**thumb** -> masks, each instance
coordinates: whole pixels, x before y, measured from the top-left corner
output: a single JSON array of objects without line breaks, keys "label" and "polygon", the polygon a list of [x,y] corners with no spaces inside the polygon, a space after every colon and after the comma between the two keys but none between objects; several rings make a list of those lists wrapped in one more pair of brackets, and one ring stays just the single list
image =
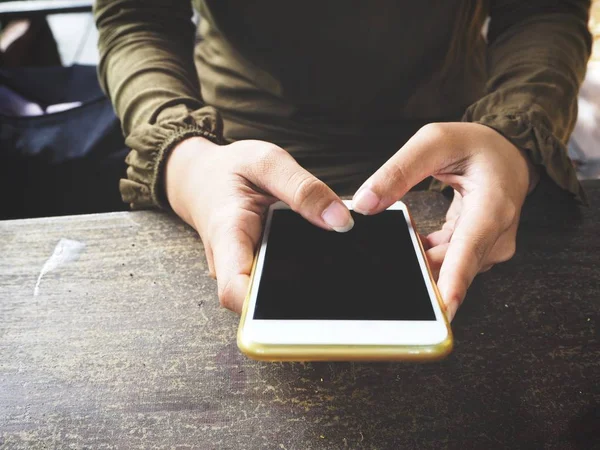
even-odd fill
[{"label": "thumb", "polygon": [[446,124],[439,124],[435,123],[424,126],[393,156],[366,181],[356,193],[353,199],[353,210],[365,215],[377,213],[385,209],[407,193],[414,186],[427,177],[442,172],[448,167],[455,167],[457,160],[464,159],[463,151],[457,152],[461,147],[456,141],[457,137]]},{"label": "thumb", "polygon": [[273,146],[267,150],[260,153],[261,160],[258,165],[255,161],[244,174],[248,180],[260,189],[281,200],[288,204],[291,208],[313,224],[323,228],[340,232],[345,232],[353,228],[354,222],[348,209],[337,195],[322,181],[318,179],[299,165],[289,153],[279,147]]}]

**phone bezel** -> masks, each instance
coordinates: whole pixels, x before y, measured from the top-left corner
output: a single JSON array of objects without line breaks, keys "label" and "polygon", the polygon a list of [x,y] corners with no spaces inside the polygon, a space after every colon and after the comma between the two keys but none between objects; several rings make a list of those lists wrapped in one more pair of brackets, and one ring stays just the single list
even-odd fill
[{"label": "phone bezel", "polygon": [[[319,346],[430,346],[439,344],[448,339],[449,331],[438,297],[437,291],[434,285],[416,232],[412,224],[407,207],[403,202],[398,201],[386,209],[403,211],[417,258],[435,315],[435,320],[428,321],[336,320],[293,320],[253,319],[264,262],[273,215],[273,211],[280,209],[291,209],[284,202],[277,202],[269,208],[263,236],[256,260],[244,315],[244,321],[240,338],[244,341],[260,345],[273,346],[280,345]],[[343,201],[348,208],[352,209],[351,201]]]}]

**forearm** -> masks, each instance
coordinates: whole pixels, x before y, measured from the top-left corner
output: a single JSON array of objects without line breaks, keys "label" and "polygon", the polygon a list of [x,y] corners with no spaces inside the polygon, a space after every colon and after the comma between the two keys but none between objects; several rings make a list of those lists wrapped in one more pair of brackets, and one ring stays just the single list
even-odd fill
[{"label": "forearm", "polygon": [[98,0],[95,5],[95,16],[99,34],[99,47],[100,53],[99,74],[101,84],[112,100],[126,134],[140,124],[154,122],[163,108],[176,104],[185,104],[194,110],[201,106],[198,83],[193,63],[194,25],[191,21],[192,13],[190,2],[183,0],[168,1],[154,0]]},{"label": "forearm", "polygon": [[202,136],[215,141],[220,140],[221,128],[220,120],[215,110],[202,104],[198,80],[193,61],[194,27],[191,21],[192,11],[190,2],[185,0],[97,0],[95,7],[95,16],[100,35],[99,44],[100,54],[99,75],[101,84],[110,98],[121,121],[127,144],[132,150],[127,159],[128,166],[127,179],[121,181],[121,190],[124,200],[134,207],[167,206],[163,183],[163,174],[165,162],[171,149],[181,141],[193,136]]},{"label": "forearm", "polygon": [[[587,1],[564,2],[559,10],[546,7],[540,1],[528,3],[526,8],[519,6],[492,9],[488,65],[489,77],[486,96],[467,110],[463,120],[485,124],[495,129],[524,151],[535,165],[543,166],[553,180],[560,186],[582,200],[583,193],[576,178],[575,172],[566,153],[566,145],[577,116],[577,93],[585,72],[586,64],[589,57],[591,40],[587,28]],[[498,15],[494,27],[494,11]]]}]

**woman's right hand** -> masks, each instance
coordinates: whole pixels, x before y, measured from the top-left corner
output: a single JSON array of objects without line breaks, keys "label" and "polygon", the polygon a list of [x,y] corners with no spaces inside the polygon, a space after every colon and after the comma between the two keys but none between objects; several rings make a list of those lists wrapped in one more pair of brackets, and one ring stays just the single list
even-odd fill
[{"label": "woman's right hand", "polygon": [[196,229],[204,243],[209,269],[212,276],[217,278],[220,303],[227,308],[240,313],[248,286],[255,250],[261,235],[264,215],[269,205],[280,199],[313,224],[325,229],[343,232],[350,230],[354,224],[349,211],[337,195],[327,186],[304,169],[282,148],[264,141],[247,140],[221,146],[201,137],[194,137],[181,142],[173,150],[166,164],[166,191],[171,207],[182,219]]}]

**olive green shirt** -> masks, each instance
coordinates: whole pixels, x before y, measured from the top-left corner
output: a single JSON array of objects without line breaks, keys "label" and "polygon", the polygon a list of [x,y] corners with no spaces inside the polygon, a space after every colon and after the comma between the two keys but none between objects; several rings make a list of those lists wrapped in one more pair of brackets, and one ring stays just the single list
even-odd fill
[{"label": "olive green shirt", "polygon": [[565,148],[577,116],[577,95],[591,50],[591,37],[587,28],[590,0],[540,1],[505,0],[484,2],[485,12],[490,18],[488,31],[471,44],[470,56],[455,58],[449,71],[445,65],[451,44],[467,31],[455,26],[464,0],[422,0],[418,2],[389,0],[357,1],[196,0],[194,4],[201,17],[197,28],[192,24],[193,8],[189,0],[96,0],[95,15],[100,35],[100,81],[118,113],[129,148],[127,179],[121,180],[122,198],[136,208],[167,205],[162,179],[164,164],[170,150],[183,139],[201,135],[221,144],[241,139],[262,139],[278,144],[290,152],[298,162],[340,192],[355,189],[425,123],[444,121],[472,121],[492,127],[525,152],[533,163],[544,168],[552,180],[579,200],[585,198]]}]

